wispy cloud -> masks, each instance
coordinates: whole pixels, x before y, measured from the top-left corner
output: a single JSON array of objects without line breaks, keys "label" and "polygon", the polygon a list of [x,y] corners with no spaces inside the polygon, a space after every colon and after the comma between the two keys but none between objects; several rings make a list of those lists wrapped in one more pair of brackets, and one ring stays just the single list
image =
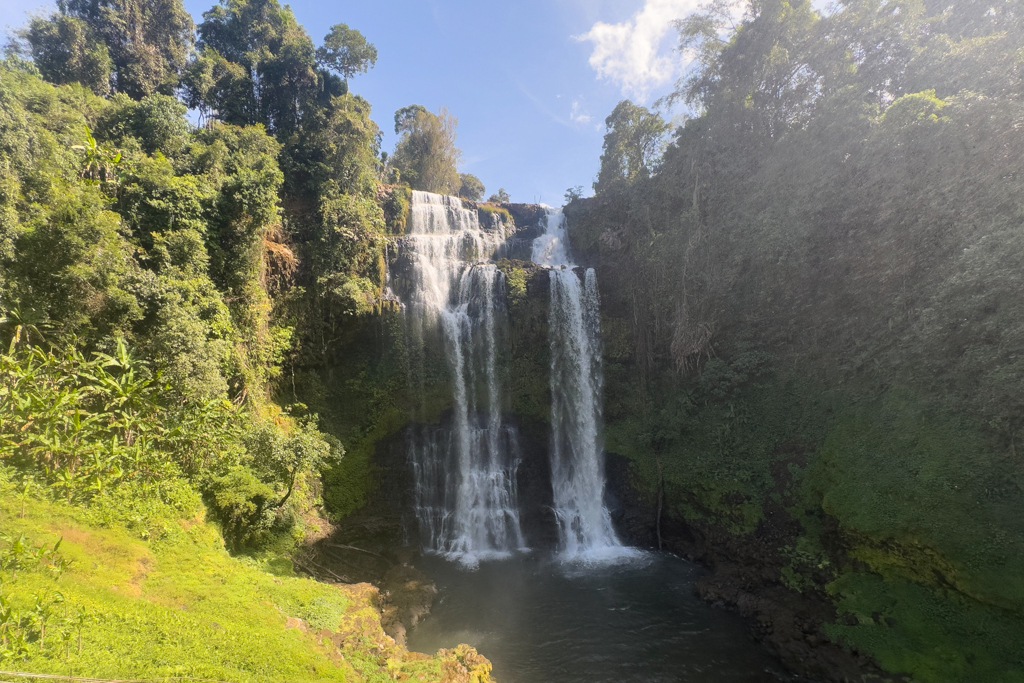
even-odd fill
[{"label": "wispy cloud", "polygon": [[701,0],[646,0],[643,8],[627,21],[615,24],[596,22],[587,34],[576,36],[577,40],[592,42],[595,46],[588,61],[600,77],[617,83],[625,94],[645,102],[651,89],[664,84],[680,73],[684,65],[678,54],[672,52],[665,39],[672,30],[672,21],[683,17],[698,8]]},{"label": "wispy cloud", "polygon": [[571,126],[571,124],[557,114],[544,102],[530,90],[517,78],[513,77],[514,81],[522,94],[534,104],[539,111],[560,125],[567,126]]},{"label": "wispy cloud", "polygon": [[592,117],[585,109],[579,100],[574,100],[571,107],[570,116],[570,120],[577,125],[584,125],[588,124],[592,121]]}]

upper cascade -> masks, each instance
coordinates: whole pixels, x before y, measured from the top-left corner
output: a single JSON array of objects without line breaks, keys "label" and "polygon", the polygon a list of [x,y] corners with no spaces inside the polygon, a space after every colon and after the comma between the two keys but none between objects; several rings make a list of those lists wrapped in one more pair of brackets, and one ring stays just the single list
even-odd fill
[{"label": "upper cascade", "polygon": [[545,206],[546,215],[544,223],[544,233],[533,241],[531,260],[538,265],[551,266],[574,266],[570,259],[568,251],[568,242],[565,219],[561,210]]},{"label": "upper cascade", "polygon": [[439,552],[473,566],[481,559],[505,556],[525,545],[519,521],[516,473],[520,459],[517,430],[502,421],[503,389],[497,363],[498,347],[507,343],[507,317],[504,274],[489,260],[498,252],[506,237],[502,223],[482,228],[476,210],[466,208],[459,198],[415,191],[410,205],[410,231],[401,244],[413,266],[407,304],[412,333],[422,347],[425,336],[439,336],[444,348],[454,407],[450,423],[443,426],[428,425],[411,428],[409,436],[409,458],[415,478],[415,504],[421,539],[426,549]]},{"label": "upper cascade", "polygon": [[581,282],[570,256],[565,217],[560,209],[546,208],[545,233],[533,242],[533,262],[550,267],[549,339],[551,358],[550,381],[552,399],[551,416],[552,432],[551,457],[554,506],[559,528],[559,551],[566,560],[602,560],[619,558],[631,553],[619,541],[612,526],[610,514],[603,501],[605,484],[603,440],[603,378],[601,354],[599,299],[595,270],[586,268]]}]

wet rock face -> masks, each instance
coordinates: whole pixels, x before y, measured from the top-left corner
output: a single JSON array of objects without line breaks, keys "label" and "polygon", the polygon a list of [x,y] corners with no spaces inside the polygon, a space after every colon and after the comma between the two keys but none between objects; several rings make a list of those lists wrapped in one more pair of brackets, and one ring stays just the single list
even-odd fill
[{"label": "wet rock face", "polygon": [[[557,541],[557,526],[554,514],[549,451],[551,402],[549,373],[550,357],[547,322],[550,294],[550,278],[547,270],[527,261],[500,259],[497,264],[504,275],[508,310],[508,344],[501,349],[497,360],[504,388],[505,411],[501,422],[516,431],[519,450],[519,465],[516,471],[516,484],[521,527],[526,544],[532,548],[553,548]],[[408,544],[419,548],[422,540],[418,537],[415,504],[414,476],[409,456],[410,435],[423,430],[426,425],[410,421],[405,428],[377,442],[373,458],[373,488],[366,507],[342,522],[338,538],[350,538],[350,544],[384,553],[388,548]],[[430,404],[416,409],[437,429],[451,428],[453,420],[449,391],[432,390],[432,382],[424,399]],[[443,365],[446,361],[439,339],[427,341],[430,363]],[[447,397],[448,405],[440,404],[437,397]],[[537,221],[544,212],[537,209]]]},{"label": "wet rock face", "polygon": [[544,208],[538,204],[505,203],[498,205],[509,212],[515,222],[515,237],[531,241],[541,235],[543,222],[546,216]]},{"label": "wet rock face", "polygon": [[[408,432],[401,432],[378,443],[374,465],[379,483],[369,505],[340,524],[337,535],[349,544],[374,551],[389,557],[409,548],[420,546],[414,507],[415,494],[412,469],[408,456]],[[517,431],[520,459],[515,475],[522,531],[527,545],[532,548],[551,549],[557,543],[557,526],[553,511],[550,466],[548,424],[539,420],[506,414],[503,419]],[[442,414],[440,426],[450,425],[453,413],[449,410]],[[349,558],[349,561],[366,561],[365,558]],[[408,429],[416,429],[419,425],[412,424]],[[373,578],[361,579],[378,582]]]},{"label": "wet rock face", "polygon": [[522,456],[517,473],[517,490],[519,498],[520,523],[528,547],[538,549],[554,549],[558,540],[558,528],[554,512],[553,493],[551,482],[548,424],[537,420],[515,419],[519,431]]},{"label": "wet rock face", "polygon": [[415,627],[421,619],[429,614],[437,593],[436,585],[424,574],[408,564],[397,564],[387,571],[379,583],[382,598],[381,621],[383,630],[399,644],[405,646],[407,631]]}]

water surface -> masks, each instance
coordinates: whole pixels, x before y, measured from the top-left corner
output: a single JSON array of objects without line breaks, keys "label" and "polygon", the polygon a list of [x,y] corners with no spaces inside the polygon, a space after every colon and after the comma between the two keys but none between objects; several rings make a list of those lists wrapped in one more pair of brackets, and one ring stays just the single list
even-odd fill
[{"label": "water surface", "polygon": [[650,554],[641,560],[615,566],[592,567],[568,566],[539,556],[520,556],[510,560],[482,563],[474,572],[435,556],[424,557],[416,564],[438,584],[439,594],[431,615],[409,633],[409,649],[427,653],[466,641],[494,663],[494,676],[499,683],[596,683],[600,682],[775,683],[786,679],[777,663],[751,637],[739,616],[707,605],[693,594],[693,583],[703,570],[692,564],[668,555]]}]

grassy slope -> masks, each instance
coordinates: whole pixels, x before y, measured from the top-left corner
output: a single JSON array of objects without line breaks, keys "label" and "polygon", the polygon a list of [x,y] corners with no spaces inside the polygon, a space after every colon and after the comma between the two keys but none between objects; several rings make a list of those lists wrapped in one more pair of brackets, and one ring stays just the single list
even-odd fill
[{"label": "grassy slope", "polygon": [[[176,519],[174,515],[154,516],[160,504],[122,516],[128,523],[111,523],[102,512],[21,497],[6,481],[0,485],[0,530],[9,535],[25,534],[38,545],[64,539],[59,552],[74,565],[58,579],[41,572],[19,573],[12,583],[10,572],[3,572],[3,588],[17,608],[28,609],[42,591],[61,591],[72,615],[82,606],[91,617],[82,631],[82,652],[73,643],[67,656],[55,637],[43,647],[33,642],[28,659],[5,662],[4,669],[122,679],[184,676],[234,682],[331,681],[440,680],[444,671],[469,669],[483,683],[491,665],[466,647],[427,658],[397,647],[380,629],[375,589],[367,585],[333,586],[293,576],[288,562],[259,562],[231,557],[224,549],[219,532],[198,515],[190,519]],[[294,626],[300,618],[313,627]],[[333,634],[315,630],[326,626]]]}]

